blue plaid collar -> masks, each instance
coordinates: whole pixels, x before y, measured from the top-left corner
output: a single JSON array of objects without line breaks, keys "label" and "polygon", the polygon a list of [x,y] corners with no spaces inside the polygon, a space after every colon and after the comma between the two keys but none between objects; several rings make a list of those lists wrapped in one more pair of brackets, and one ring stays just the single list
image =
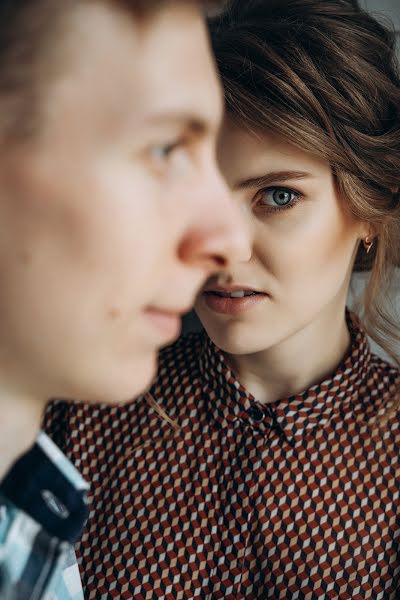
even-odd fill
[{"label": "blue plaid collar", "polygon": [[40,432],[34,446],[15,462],[6,476],[0,484],[0,495],[30,516],[35,521],[42,526],[47,533],[60,539],[73,543],[81,536],[82,530],[88,516],[87,498],[88,484],[65,456],[44,432]]}]

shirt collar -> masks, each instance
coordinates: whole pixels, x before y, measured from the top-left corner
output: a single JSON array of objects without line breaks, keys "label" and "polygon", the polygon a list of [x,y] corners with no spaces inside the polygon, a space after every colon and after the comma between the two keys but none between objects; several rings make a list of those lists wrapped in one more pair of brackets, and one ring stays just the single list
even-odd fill
[{"label": "shirt collar", "polygon": [[0,484],[0,495],[17,508],[23,511],[39,524],[51,535],[63,540],[73,543],[79,538],[88,515],[87,496],[88,484],[65,456],[46,434],[40,432],[34,446],[16,461]]},{"label": "shirt collar", "polygon": [[352,399],[365,380],[369,369],[371,355],[368,341],[355,316],[348,314],[347,320],[351,338],[350,349],[331,377],[299,394],[265,405],[258,402],[241,384],[226,362],[222,352],[206,335],[200,362],[200,370],[204,380],[203,392],[210,418],[225,427],[234,421],[239,420],[262,433],[269,431],[274,428],[287,438],[291,444],[299,441],[318,426],[323,426],[331,420],[335,413],[346,414],[351,407]]}]

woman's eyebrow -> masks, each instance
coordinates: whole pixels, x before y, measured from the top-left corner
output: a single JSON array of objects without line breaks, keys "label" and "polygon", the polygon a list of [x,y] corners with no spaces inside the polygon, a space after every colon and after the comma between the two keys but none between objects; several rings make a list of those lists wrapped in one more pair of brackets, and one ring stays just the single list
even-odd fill
[{"label": "woman's eyebrow", "polygon": [[245,179],[240,181],[234,185],[234,190],[241,190],[251,188],[256,188],[263,187],[273,184],[271,183],[285,182],[289,180],[296,180],[314,177],[311,173],[307,172],[289,170],[291,171],[275,171],[266,174]]}]

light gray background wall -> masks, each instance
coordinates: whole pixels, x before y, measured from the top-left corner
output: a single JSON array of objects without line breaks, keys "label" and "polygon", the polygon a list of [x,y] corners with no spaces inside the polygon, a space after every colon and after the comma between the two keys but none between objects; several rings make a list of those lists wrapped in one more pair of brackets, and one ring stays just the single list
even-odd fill
[{"label": "light gray background wall", "polygon": [[[400,60],[400,0],[360,0],[361,5],[372,13],[378,15],[384,15],[392,21],[397,34],[398,45],[397,46],[399,58]],[[394,312],[399,323],[400,319],[400,269],[397,275],[394,279],[390,295],[394,305]],[[366,283],[367,279],[364,275],[356,275],[353,279],[349,300],[352,305],[355,299],[361,295]],[[376,352],[380,353],[378,348],[373,345]],[[397,350],[400,354],[400,343]]]},{"label": "light gray background wall", "polygon": [[368,10],[373,11],[378,11],[386,14],[391,17],[394,23],[397,24],[397,29],[400,30],[400,7],[399,0],[361,0],[361,5]]},{"label": "light gray background wall", "polygon": [[387,17],[393,22],[397,35],[398,45],[397,45],[399,57],[400,57],[400,0],[360,0],[360,4],[366,9],[373,13],[383,14]]},{"label": "light gray background wall", "polygon": [[388,16],[393,22],[397,31],[400,32],[400,0],[360,0],[361,5],[368,10],[372,12],[379,12],[384,14]]}]

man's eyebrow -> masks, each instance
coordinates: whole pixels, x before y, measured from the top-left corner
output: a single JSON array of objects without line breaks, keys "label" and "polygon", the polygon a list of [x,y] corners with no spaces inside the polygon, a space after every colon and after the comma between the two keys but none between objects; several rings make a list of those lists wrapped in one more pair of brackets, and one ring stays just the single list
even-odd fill
[{"label": "man's eyebrow", "polygon": [[205,117],[203,118],[197,115],[190,113],[176,111],[174,112],[170,111],[166,112],[154,114],[149,116],[145,119],[145,123],[151,126],[157,127],[158,126],[176,126],[182,128],[195,135],[201,135],[215,127],[219,127],[215,119],[209,120]]},{"label": "man's eyebrow", "polygon": [[314,177],[311,173],[300,171],[295,171],[291,170],[289,171],[276,171],[242,180],[234,185],[234,190],[242,190],[252,188],[257,188],[266,187],[274,183],[287,182],[285,181],[304,179]]}]

